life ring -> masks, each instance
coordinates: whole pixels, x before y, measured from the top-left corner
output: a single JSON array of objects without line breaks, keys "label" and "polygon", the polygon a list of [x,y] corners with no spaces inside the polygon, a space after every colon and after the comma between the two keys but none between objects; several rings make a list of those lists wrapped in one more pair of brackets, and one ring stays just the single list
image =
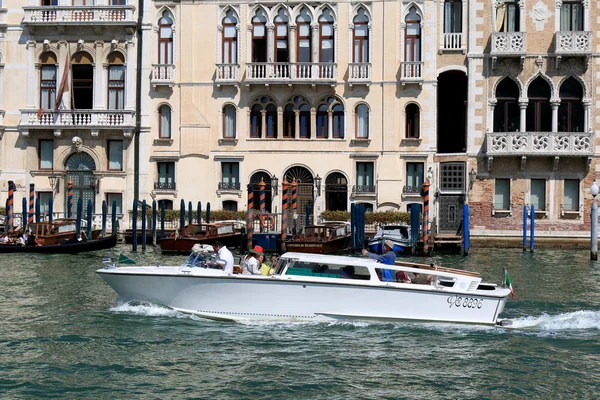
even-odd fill
[{"label": "life ring", "polygon": [[275,218],[269,215],[260,215],[260,224],[263,229],[267,229],[269,226],[274,227],[275,225]]}]

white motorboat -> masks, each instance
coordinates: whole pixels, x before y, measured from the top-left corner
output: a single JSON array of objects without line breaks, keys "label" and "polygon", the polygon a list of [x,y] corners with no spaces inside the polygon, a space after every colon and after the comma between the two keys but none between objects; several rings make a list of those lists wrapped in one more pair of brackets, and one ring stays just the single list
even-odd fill
[{"label": "white motorboat", "polygon": [[[395,265],[384,265],[372,259],[300,253],[284,253],[273,276],[226,274],[205,257],[193,253],[182,266],[143,266],[121,267],[109,266],[96,272],[125,300],[140,300],[160,304],[179,311],[217,320],[267,319],[272,320],[316,320],[347,319],[391,321],[401,320],[454,322],[480,324],[495,324],[510,294],[510,289],[483,282],[477,273],[426,265],[400,262]],[[412,275],[419,274],[422,283],[403,283],[395,281],[382,281],[379,276],[399,275],[403,272]],[[396,274],[381,273],[381,269],[392,270]]]}]

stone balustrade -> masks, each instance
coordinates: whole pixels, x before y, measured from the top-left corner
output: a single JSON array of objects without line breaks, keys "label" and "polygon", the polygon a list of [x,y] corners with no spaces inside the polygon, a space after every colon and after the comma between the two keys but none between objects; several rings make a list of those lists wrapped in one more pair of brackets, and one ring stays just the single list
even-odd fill
[{"label": "stone balustrade", "polygon": [[136,22],[134,18],[135,7],[127,5],[125,6],[80,6],[27,6],[23,7],[24,13],[23,23],[27,25],[50,25],[89,24],[90,26],[99,25],[130,25],[135,26]]},{"label": "stone balustrade", "polygon": [[487,132],[486,139],[487,144],[486,149],[488,156],[577,156],[588,157],[594,155],[594,136],[592,132]]},{"label": "stone balustrade", "polygon": [[334,83],[337,79],[337,64],[333,63],[276,63],[261,62],[257,63],[250,63],[246,64],[246,75],[245,80],[249,83],[273,83],[277,82],[292,83]]},{"label": "stone balustrade", "polygon": [[370,83],[372,79],[372,63],[349,63],[348,67],[349,71],[348,77],[348,81],[350,84],[365,83]]},{"label": "stone balustrade", "polygon": [[555,35],[555,41],[556,45],[555,52],[558,55],[591,55],[592,51],[592,31],[558,31]]},{"label": "stone balustrade", "polygon": [[97,136],[99,130],[107,130],[122,129],[125,136],[130,136],[135,126],[135,111],[131,110],[45,110],[41,111],[35,110],[21,110],[21,120],[19,125],[19,129],[23,135],[28,135],[30,129],[47,129],[54,130],[55,135],[59,136],[62,129],[90,129],[93,136]]}]

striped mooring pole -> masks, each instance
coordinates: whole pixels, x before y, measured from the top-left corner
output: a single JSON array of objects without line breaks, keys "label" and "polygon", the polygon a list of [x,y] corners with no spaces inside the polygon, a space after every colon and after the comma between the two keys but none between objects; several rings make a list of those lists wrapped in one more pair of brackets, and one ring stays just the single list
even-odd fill
[{"label": "striped mooring pole", "polygon": [[[8,181],[8,189],[7,212],[7,217],[8,233],[9,235],[13,234],[14,230],[13,222],[14,204],[14,181]],[[6,231],[6,226],[5,229]]]},{"label": "striped mooring pole", "polygon": [[67,183],[68,190],[67,191],[67,218],[71,218],[72,214],[73,206],[73,186],[74,182],[70,179]]},{"label": "striped mooring pole", "polygon": [[265,196],[265,189],[266,185],[263,179],[261,177],[261,180],[259,184],[260,195],[260,199],[259,203],[260,207],[259,208],[261,213],[264,213],[266,209]]},{"label": "striped mooring pole", "polygon": [[423,214],[423,246],[424,244],[423,250],[426,255],[429,251],[429,237],[430,233],[429,228],[429,191],[430,185],[428,181],[423,182],[423,199],[424,203]]},{"label": "striped mooring pole", "polygon": [[34,222],[34,193],[35,193],[34,189],[35,185],[32,183],[30,184],[29,197],[29,206],[28,223],[30,224]]},{"label": "striped mooring pole", "polygon": [[248,192],[247,211],[247,248],[248,250],[252,249],[253,223],[253,216],[254,198],[253,187],[250,183],[247,187]]},{"label": "striped mooring pole", "polygon": [[287,237],[287,224],[288,220],[287,215],[288,201],[288,183],[285,179],[282,183],[282,222],[281,226],[282,228],[281,237],[282,241],[285,241]]},{"label": "striped mooring pole", "polygon": [[291,185],[292,189],[292,211],[294,224],[293,229],[293,233],[295,234],[297,230],[297,225],[296,227],[297,221],[297,183],[295,179],[296,178],[294,178]]}]

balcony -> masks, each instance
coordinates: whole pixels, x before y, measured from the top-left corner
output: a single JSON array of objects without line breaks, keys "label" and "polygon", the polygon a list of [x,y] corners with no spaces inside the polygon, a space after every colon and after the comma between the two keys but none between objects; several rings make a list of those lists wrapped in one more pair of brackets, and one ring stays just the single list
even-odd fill
[{"label": "balcony", "polygon": [[492,68],[494,68],[498,57],[519,57],[522,65],[523,63],[527,52],[526,47],[526,32],[493,32],[491,38],[491,50],[490,54],[492,57]]},{"label": "balcony", "polygon": [[443,33],[443,37],[442,50],[451,51],[459,51],[463,50],[463,33]]},{"label": "balcony", "polygon": [[556,66],[558,67],[563,56],[580,56],[588,58],[592,55],[592,31],[558,31],[555,35],[555,44]]},{"label": "balcony", "polygon": [[218,185],[218,190],[222,190],[226,191],[229,190],[229,191],[233,190],[237,191],[240,190],[241,187],[239,182],[219,182]]},{"label": "balcony", "polygon": [[154,189],[157,190],[165,190],[172,191],[176,190],[176,183],[174,182],[154,182]]},{"label": "balcony", "polygon": [[411,61],[409,62],[400,62],[400,81],[403,86],[408,83],[413,83],[422,84],[423,80],[423,61]]},{"label": "balcony", "polygon": [[219,88],[222,85],[238,85],[240,81],[240,68],[239,64],[216,64],[215,78],[215,82]]},{"label": "balcony", "polygon": [[175,66],[172,64],[152,64],[152,71],[151,84],[154,90],[159,86],[164,86],[173,87],[175,78]]},{"label": "balcony", "polygon": [[421,186],[404,186],[402,192],[403,195],[416,195],[420,196],[421,194]]},{"label": "balcony", "polygon": [[376,186],[372,185],[354,185],[352,189],[352,193],[354,196],[361,195],[375,195],[376,191]]},{"label": "balcony", "polygon": [[539,156],[554,157],[554,169],[557,169],[559,157],[563,156],[570,157],[584,157],[588,158],[588,169],[594,152],[594,132],[488,132],[486,135],[488,163],[488,169],[490,168],[494,157],[499,156],[516,156],[521,157],[521,169],[524,169],[527,156]]},{"label": "balcony", "polygon": [[246,74],[245,81],[249,84],[263,84],[267,85],[272,84],[329,84],[334,85],[337,80],[337,64],[333,63],[268,63],[248,63],[246,67]]},{"label": "balcony", "polygon": [[81,130],[84,129],[90,130],[92,136],[98,136],[99,130],[123,130],[124,137],[131,137],[133,131],[135,127],[135,111],[131,110],[51,110],[40,112],[37,110],[21,110],[21,120],[19,124],[19,130],[23,136],[27,136],[30,130],[34,129],[53,130],[56,137],[60,136],[62,130],[69,129]]},{"label": "balcony", "polygon": [[120,6],[80,6],[23,6],[24,16],[22,23],[29,27],[56,27],[62,33],[70,26],[75,26],[79,29],[82,27],[87,26],[97,31],[100,27],[125,27],[130,29],[128,33],[133,33],[136,25],[134,15],[135,7],[130,5]]},{"label": "balcony", "polygon": [[370,85],[372,77],[372,67],[371,63],[350,63],[348,69],[348,82],[351,87],[355,84],[361,84]]}]

